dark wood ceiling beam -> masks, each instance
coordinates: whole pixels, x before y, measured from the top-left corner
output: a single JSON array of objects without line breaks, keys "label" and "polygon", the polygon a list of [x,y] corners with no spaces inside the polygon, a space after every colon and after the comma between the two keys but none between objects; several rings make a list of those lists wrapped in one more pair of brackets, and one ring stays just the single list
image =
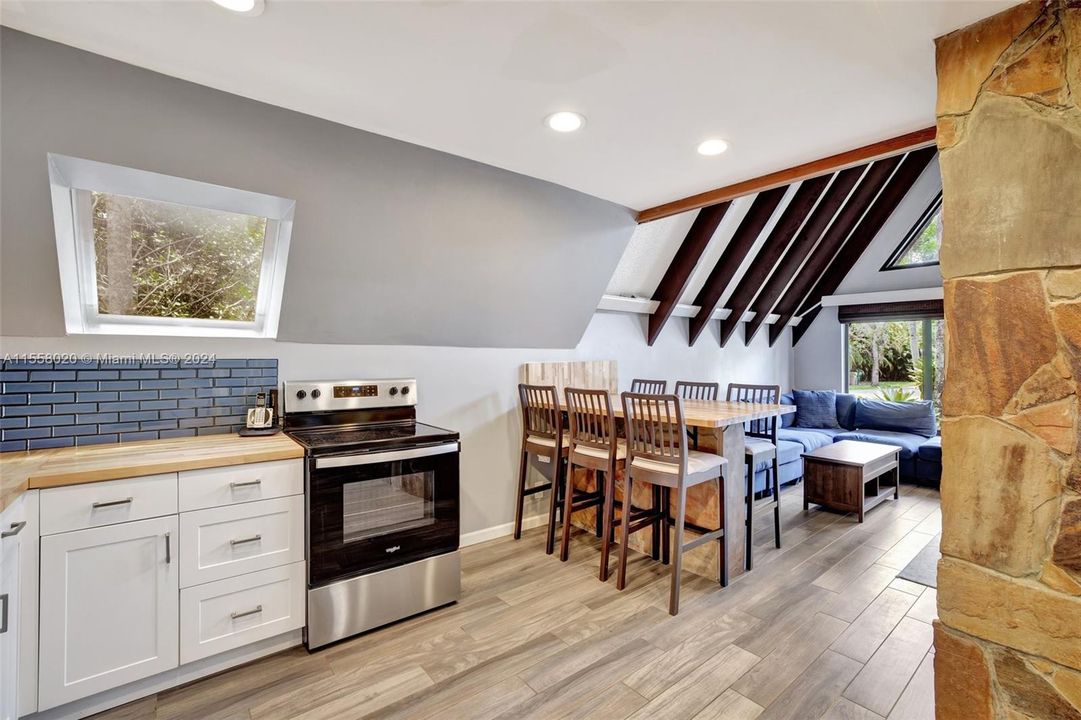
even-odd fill
[{"label": "dark wood ceiling beam", "polygon": [[860,181],[856,189],[845,203],[790,285],[784,292],[773,311],[779,318],[769,329],[769,345],[774,345],[804,298],[827,267],[861,217],[901,162],[903,156],[895,156],[875,162]]},{"label": "dark wood ceiling beam", "polygon": [[670,317],[683,294],[690,277],[728,209],[731,203],[725,202],[703,208],[697,216],[654,293],[652,299],[658,302],[658,306],[650,316],[648,322],[648,344],[652,346]]},{"label": "dark wood ceiling beam", "polygon": [[[798,309],[797,314],[801,316],[800,326],[806,318],[808,326],[813,319],[812,310],[816,316],[822,298],[835,292],[841,283],[910,190],[936,154],[936,148],[932,147],[910,152],[904,159],[885,187],[865,213],[847,241],[837,254]],[[793,346],[806,331],[806,327],[798,333],[793,332]]]},{"label": "dark wood ceiling beam", "polygon": [[[726,302],[730,312],[727,318],[721,320],[719,342],[723,348],[735,329],[740,324],[742,317],[788,247],[798,229],[804,224],[832,177],[826,175],[803,181],[747,270],[740,279]],[[696,337],[692,329],[692,345]]]},{"label": "dark wood ceiling beam", "polygon": [[744,334],[745,344],[749,344],[762,326],[800,267],[815,247],[831,221],[836,215],[863,174],[868,170],[867,166],[858,166],[842,171],[837,174],[811,216],[791,244],[761,292],[757,295],[750,308],[754,314],[751,320],[746,323]]},{"label": "dark wood ceiling beam", "polygon": [[781,187],[765,191],[754,198],[751,206],[722,252],[720,257],[704,283],[694,302],[700,308],[696,316],[691,318],[689,333],[691,346],[695,342],[717,307],[724,292],[743,260],[748,254],[785,194],[787,187]]},{"label": "dark wood ceiling beam", "polygon": [[712,190],[643,210],[636,216],[639,224],[728,201],[743,196],[790,184],[817,176],[831,174],[847,168],[917,149],[935,145],[936,128],[930,127],[921,130],[867,145],[862,147],[723,187]]}]

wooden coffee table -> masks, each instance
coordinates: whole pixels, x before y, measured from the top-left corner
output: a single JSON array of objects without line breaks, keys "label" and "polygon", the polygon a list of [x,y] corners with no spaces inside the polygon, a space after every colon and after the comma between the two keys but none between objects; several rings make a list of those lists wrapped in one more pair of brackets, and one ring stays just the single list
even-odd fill
[{"label": "wooden coffee table", "polygon": [[860,524],[864,521],[865,512],[892,496],[899,499],[899,450],[897,446],[850,440],[843,440],[802,455],[804,462],[804,510],[811,502],[833,509],[848,512],[857,512]]}]

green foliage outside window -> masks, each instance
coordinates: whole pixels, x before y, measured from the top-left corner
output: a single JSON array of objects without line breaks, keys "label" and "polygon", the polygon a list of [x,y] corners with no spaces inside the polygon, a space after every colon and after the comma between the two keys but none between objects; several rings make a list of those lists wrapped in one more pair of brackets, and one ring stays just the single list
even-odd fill
[{"label": "green foliage outside window", "polygon": [[920,232],[911,245],[901,256],[894,265],[903,266],[927,263],[934,263],[939,261],[939,252],[942,236],[942,225],[941,208],[930,219]]},{"label": "green foliage outside window", "polygon": [[930,320],[903,320],[851,323],[847,324],[847,337],[849,381],[847,388],[849,392],[900,402],[922,398],[933,400],[937,411],[939,407],[944,379],[945,353],[944,322],[940,319]]},{"label": "green foliage outside window", "polygon": [[193,318],[250,322],[254,321],[267,222],[265,218],[97,192],[91,193],[99,312],[103,314],[171,318]]}]

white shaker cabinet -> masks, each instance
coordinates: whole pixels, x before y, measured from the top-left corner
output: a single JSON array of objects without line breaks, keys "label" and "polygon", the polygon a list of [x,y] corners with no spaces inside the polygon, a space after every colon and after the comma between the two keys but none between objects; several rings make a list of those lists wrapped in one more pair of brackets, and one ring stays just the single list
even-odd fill
[{"label": "white shaker cabinet", "polygon": [[37,557],[38,549],[38,495],[34,491],[24,493],[0,514],[0,630],[0,699],[0,720],[11,720],[34,712],[37,708],[37,644],[38,578]]},{"label": "white shaker cabinet", "polygon": [[43,536],[40,551],[40,663],[49,671],[40,673],[39,710],[43,710],[178,667],[179,569],[178,557],[179,521],[174,515]]},{"label": "white shaker cabinet", "polygon": [[19,715],[19,695],[20,611],[21,607],[20,576],[21,535],[26,526],[21,499],[0,514],[0,720],[15,720]]}]

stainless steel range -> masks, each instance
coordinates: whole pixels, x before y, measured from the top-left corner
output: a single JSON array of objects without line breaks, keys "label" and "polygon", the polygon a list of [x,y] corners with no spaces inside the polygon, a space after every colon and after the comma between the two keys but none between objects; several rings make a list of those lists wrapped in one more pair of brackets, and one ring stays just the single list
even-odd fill
[{"label": "stainless steel range", "polygon": [[283,422],[286,433],[306,448],[308,582],[307,647],[313,649],[350,636],[457,600],[460,593],[459,528],[459,435],[455,432],[416,422],[417,387],[414,379],[287,382],[283,383]]}]

